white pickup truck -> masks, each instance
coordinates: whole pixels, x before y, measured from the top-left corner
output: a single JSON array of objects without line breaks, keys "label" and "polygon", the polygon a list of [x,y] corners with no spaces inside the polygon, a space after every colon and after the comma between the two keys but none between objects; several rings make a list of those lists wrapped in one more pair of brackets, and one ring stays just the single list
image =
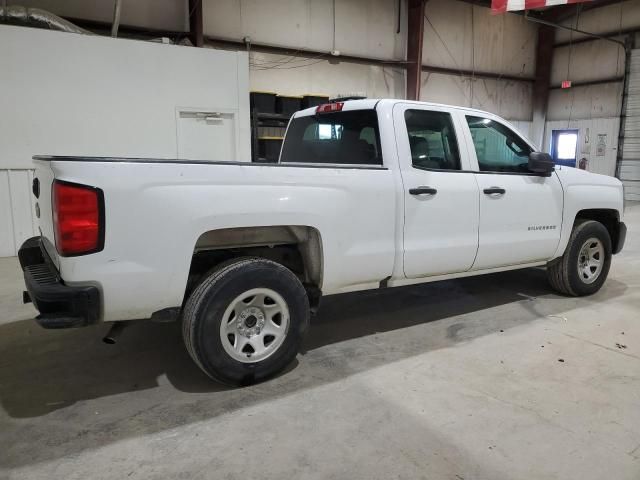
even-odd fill
[{"label": "white pickup truck", "polygon": [[356,100],[327,104],[295,113],[289,125],[278,164],[120,158],[34,157],[37,168],[33,187],[41,235],[26,241],[19,252],[26,283],[25,301],[32,301],[40,312],[37,322],[50,329],[135,319],[182,319],[185,343],[193,359],[210,377],[229,384],[244,384],[264,379],[283,369],[296,356],[311,315],[322,296],[367,289],[377,289],[545,265],[552,288],[566,295],[589,295],[602,288],[613,255],[621,250],[627,233],[623,218],[623,187],[617,179],[566,167],[555,167],[548,154],[541,153],[501,118],[479,110],[400,100]]}]

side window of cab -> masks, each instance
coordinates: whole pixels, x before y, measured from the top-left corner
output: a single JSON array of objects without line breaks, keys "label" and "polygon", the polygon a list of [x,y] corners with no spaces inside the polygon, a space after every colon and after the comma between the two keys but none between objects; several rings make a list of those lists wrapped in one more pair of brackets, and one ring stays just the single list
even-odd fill
[{"label": "side window of cab", "polygon": [[405,112],[405,118],[412,159],[412,164],[414,168],[429,170],[460,170],[460,158],[457,141],[451,115],[446,112],[411,109]]},{"label": "side window of cab", "polygon": [[529,173],[528,166],[529,155],[532,151],[531,147],[516,133],[502,124],[488,118],[473,116],[466,116],[475,149],[480,171],[493,172]]}]

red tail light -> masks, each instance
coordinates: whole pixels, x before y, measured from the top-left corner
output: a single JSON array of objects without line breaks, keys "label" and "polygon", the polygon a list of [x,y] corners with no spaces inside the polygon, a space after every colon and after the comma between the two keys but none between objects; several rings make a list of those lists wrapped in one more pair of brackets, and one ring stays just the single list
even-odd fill
[{"label": "red tail light", "polygon": [[55,180],[53,186],[53,213],[56,247],[61,256],[72,256],[97,252],[103,249],[104,241],[104,202],[102,190],[92,187],[65,182]]},{"label": "red tail light", "polygon": [[319,105],[316,109],[316,114],[322,113],[326,113],[337,112],[341,111],[345,103],[341,102],[334,102],[336,103],[331,103],[323,104]]}]

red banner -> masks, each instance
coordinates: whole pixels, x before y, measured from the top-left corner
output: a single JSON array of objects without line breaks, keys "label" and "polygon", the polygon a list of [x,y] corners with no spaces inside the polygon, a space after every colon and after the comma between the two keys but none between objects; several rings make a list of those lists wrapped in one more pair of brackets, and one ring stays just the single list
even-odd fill
[{"label": "red banner", "polygon": [[549,7],[554,6],[571,4],[584,2],[592,0],[492,0],[492,13],[503,13],[507,11],[513,11],[533,9]]}]

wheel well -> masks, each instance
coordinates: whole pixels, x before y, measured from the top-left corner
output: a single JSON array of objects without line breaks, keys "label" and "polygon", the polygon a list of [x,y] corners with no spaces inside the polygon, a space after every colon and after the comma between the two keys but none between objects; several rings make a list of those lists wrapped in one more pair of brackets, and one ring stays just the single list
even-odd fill
[{"label": "wheel well", "polygon": [[322,281],[322,246],[319,232],[314,227],[302,226],[263,226],[261,227],[244,227],[221,229],[204,232],[197,240],[192,256],[185,296],[185,300],[208,272],[221,263],[237,258],[250,256],[265,258],[276,262],[290,269],[300,280],[307,290],[312,308],[316,308],[319,301]]},{"label": "wheel well", "polygon": [[616,210],[610,209],[588,209],[579,211],[576,216],[576,221],[579,219],[585,219],[597,221],[605,226],[607,229],[611,238],[612,246],[616,245],[618,241],[619,231],[619,214]]}]

